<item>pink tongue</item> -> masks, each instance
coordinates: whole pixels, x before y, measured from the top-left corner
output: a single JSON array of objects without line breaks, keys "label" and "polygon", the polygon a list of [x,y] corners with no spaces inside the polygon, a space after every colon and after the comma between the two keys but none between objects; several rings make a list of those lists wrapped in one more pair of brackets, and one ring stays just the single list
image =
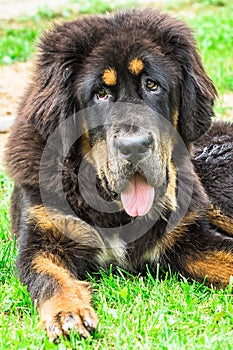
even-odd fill
[{"label": "pink tongue", "polygon": [[135,174],[131,179],[128,184],[126,190],[121,193],[121,199],[124,208],[128,215],[133,217],[146,215],[151,208],[154,198],[154,188],[147,183],[145,179],[139,174]]}]

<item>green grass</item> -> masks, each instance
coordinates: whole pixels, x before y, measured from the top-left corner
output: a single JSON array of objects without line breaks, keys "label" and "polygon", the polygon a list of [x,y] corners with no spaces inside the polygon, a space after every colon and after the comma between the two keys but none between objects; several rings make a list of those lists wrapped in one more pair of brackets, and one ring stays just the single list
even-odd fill
[{"label": "green grass", "polygon": [[153,278],[149,271],[146,277],[130,276],[120,271],[116,276],[111,273],[102,273],[101,277],[90,276],[94,291],[93,302],[99,318],[98,329],[92,338],[82,340],[72,333],[70,341],[62,339],[59,345],[50,344],[44,330],[40,327],[39,318],[35,308],[31,303],[29,295],[25,287],[20,284],[15,268],[16,249],[15,242],[9,239],[9,198],[13,186],[1,169],[0,174],[0,303],[0,349],[31,349],[127,349],[131,350],[138,349],[208,349],[212,350],[227,349],[232,349],[233,333],[233,312],[231,287],[225,290],[216,291],[196,282],[190,283],[183,279],[178,281],[177,276],[166,275],[165,279]]},{"label": "green grass", "polygon": [[199,12],[198,9],[195,17],[188,19],[189,24],[194,28],[199,45],[202,58],[208,73],[212,78],[219,91],[222,93],[226,90],[233,91],[233,63],[232,55],[233,39],[233,4],[227,7],[207,8],[205,12]]},{"label": "green grass", "polygon": [[79,5],[79,14],[92,14],[101,13],[103,14],[107,12],[112,12],[120,8],[122,8],[120,9],[132,7],[139,6],[139,1],[132,0],[128,0],[125,4],[123,4],[119,1],[114,1],[110,2],[105,0],[80,0],[78,1],[74,0],[71,2],[80,4]]},{"label": "green grass", "polygon": [[[35,15],[30,17],[29,16],[21,17],[15,20],[4,20],[0,21],[0,65],[13,63],[19,61],[25,61],[32,57],[32,55],[35,51],[35,47],[41,34],[47,29],[51,27],[51,21],[58,22],[67,19],[72,19],[78,16],[86,14],[90,14],[111,12],[117,9],[126,7],[126,6],[119,1],[115,1],[111,3],[103,0],[80,0],[78,1],[73,1],[73,5],[77,5],[72,7],[55,11],[47,6],[41,7]],[[127,7],[137,6],[137,1],[129,0],[127,3]]]},{"label": "green grass", "polygon": [[4,20],[0,21],[0,65],[14,63],[20,61],[26,61],[31,58],[34,52],[35,52],[35,48],[40,36],[47,29],[51,26],[51,20],[60,20],[66,18],[64,17],[70,18],[71,15],[70,12],[55,12],[47,8],[42,8],[36,15],[32,17],[22,17],[15,20]]}]

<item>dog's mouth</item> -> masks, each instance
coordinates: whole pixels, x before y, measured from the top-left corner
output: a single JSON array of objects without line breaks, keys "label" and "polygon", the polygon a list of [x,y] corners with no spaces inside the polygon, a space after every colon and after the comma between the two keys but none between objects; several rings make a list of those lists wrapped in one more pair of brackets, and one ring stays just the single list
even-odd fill
[{"label": "dog's mouth", "polygon": [[150,210],[153,204],[155,192],[153,187],[148,183],[145,177],[138,173],[135,173],[130,179],[125,190],[121,192],[121,199],[124,209],[128,215],[132,216],[130,217],[142,216],[146,215]]},{"label": "dog's mouth", "polygon": [[169,178],[168,175],[168,169],[162,169],[155,175],[156,171],[148,171],[145,165],[145,170],[138,168],[136,171],[131,168],[121,168],[121,172],[115,173],[106,168],[100,173],[101,177],[101,182],[106,192],[109,196],[109,200],[112,201],[121,202],[122,209],[131,217],[145,216],[150,212],[152,208],[156,209],[165,198],[164,196],[166,192]]},{"label": "dog's mouth", "polygon": [[[99,183],[104,191],[103,193],[101,189],[99,193],[104,199],[111,202],[115,201],[119,204],[121,201],[121,208],[131,217],[144,217],[150,212],[153,217],[152,210],[153,207],[156,211],[160,208],[160,204],[165,200],[165,194],[167,190],[168,182],[168,172],[164,176],[162,173],[159,178],[155,179],[149,176],[149,180],[143,171],[138,171],[131,174],[127,178],[122,176],[116,177],[111,176],[107,177],[103,172]],[[104,192],[108,197],[103,197]]]}]

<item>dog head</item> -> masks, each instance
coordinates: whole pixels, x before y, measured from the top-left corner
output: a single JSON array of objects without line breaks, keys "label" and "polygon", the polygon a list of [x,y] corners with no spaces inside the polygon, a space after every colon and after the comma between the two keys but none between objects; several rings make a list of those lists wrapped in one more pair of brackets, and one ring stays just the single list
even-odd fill
[{"label": "dog head", "polygon": [[[81,110],[86,111],[82,126],[81,149],[82,157],[86,157],[97,169],[98,176],[106,190],[119,197],[126,212],[131,216],[143,216],[159,203],[174,211],[176,204],[176,178],[177,168],[174,162],[174,151],[177,147],[179,134],[187,147],[209,129],[213,112],[213,105],[216,94],[215,88],[204,69],[191,32],[184,23],[154,11],[136,11],[120,12],[113,16],[88,18],[58,26],[44,37],[41,46],[42,51],[38,68],[38,82],[37,111],[32,114],[31,118],[40,132],[48,137],[60,121]],[[36,101],[30,101],[34,106]]]}]

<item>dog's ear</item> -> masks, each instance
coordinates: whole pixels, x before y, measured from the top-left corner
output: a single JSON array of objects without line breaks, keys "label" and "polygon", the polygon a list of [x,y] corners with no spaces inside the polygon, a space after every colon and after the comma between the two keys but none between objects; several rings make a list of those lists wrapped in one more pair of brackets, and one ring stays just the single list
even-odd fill
[{"label": "dog's ear", "polygon": [[25,119],[29,122],[46,138],[50,135],[57,126],[59,122],[64,120],[78,112],[80,108],[75,84],[80,71],[89,53],[99,40],[98,29],[104,27],[104,23],[101,22],[101,18],[95,18],[92,20],[88,18],[56,25],[41,38],[39,45],[39,50],[32,78],[32,82],[22,102],[19,112],[21,119]]},{"label": "dog's ear", "polygon": [[180,61],[182,74],[180,82],[180,103],[179,126],[181,134],[185,141],[190,142],[195,141],[209,129],[211,125],[211,119],[214,115],[213,107],[215,98],[217,94],[214,86],[211,80],[206,73],[202,64],[200,56],[196,50],[196,47],[190,44],[185,51],[177,49]]},{"label": "dog's ear", "polygon": [[217,95],[216,90],[211,80],[206,73],[202,63],[201,58],[198,52],[197,45],[191,29],[186,26],[186,24],[169,16],[164,15],[163,19],[160,23],[160,34],[161,46],[164,54],[168,56],[168,58],[173,60],[174,67],[179,73],[180,97],[179,120],[179,130],[183,138],[187,142],[191,142],[196,140],[209,129],[211,122],[211,117],[214,116],[213,108],[215,99]]}]

